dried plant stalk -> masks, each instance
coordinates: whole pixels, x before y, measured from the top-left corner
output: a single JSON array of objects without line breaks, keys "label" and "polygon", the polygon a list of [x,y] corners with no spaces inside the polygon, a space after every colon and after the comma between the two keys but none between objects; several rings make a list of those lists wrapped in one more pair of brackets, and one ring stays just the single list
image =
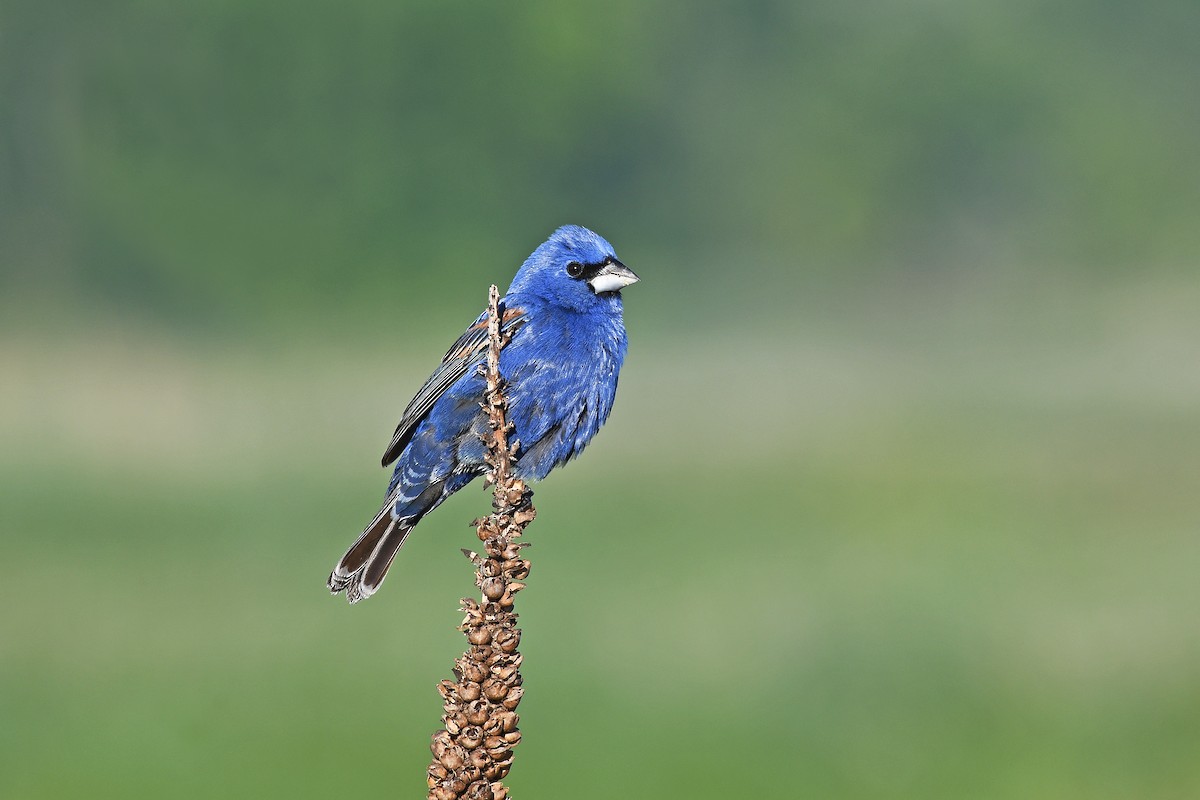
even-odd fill
[{"label": "dried plant stalk", "polygon": [[535,516],[531,492],[524,482],[512,475],[517,443],[508,439],[511,428],[506,415],[507,403],[499,370],[500,353],[507,340],[501,336],[497,286],[492,285],[489,292],[488,317],[489,346],[484,374],[486,385],[484,403],[492,433],[486,442],[487,482],[493,486],[493,514],[474,522],[484,553],[463,551],[476,566],[476,581],[482,599],[462,598],[464,620],[460,626],[470,645],[454,666],[455,681],[443,680],[438,687],[444,702],[443,728],[432,734],[433,759],[427,773],[430,799],[504,800],[510,795],[501,780],[510,771],[514,748],[521,738],[515,710],[522,696],[520,635],[512,596],[525,587],[530,563],[519,555],[525,543],[516,541]]}]

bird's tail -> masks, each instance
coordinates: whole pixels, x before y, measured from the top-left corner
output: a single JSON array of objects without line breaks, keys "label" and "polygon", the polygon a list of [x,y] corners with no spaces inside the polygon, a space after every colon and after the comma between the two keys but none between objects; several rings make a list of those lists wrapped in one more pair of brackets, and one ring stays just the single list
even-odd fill
[{"label": "bird's tail", "polygon": [[328,584],[331,593],[336,594],[345,590],[347,601],[352,604],[372,595],[380,586],[395,556],[409,533],[419,520],[421,515],[417,515],[397,518],[392,515],[392,503],[385,503],[381,511],[341,559],[329,577]]}]

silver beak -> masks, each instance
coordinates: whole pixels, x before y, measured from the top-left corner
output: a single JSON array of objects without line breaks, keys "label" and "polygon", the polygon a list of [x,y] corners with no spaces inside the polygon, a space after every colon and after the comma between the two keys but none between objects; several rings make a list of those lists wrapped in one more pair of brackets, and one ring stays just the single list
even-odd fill
[{"label": "silver beak", "polygon": [[639,277],[631,270],[619,261],[613,260],[603,266],[588,282],[591,287],[596,294],[618,291],[623,288],[639,281]]}]

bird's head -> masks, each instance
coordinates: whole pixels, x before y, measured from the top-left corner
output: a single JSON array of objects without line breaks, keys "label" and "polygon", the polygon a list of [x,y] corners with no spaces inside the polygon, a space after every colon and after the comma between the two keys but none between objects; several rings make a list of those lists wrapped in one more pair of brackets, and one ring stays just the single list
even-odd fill
[{"label": "bird's head", "polygon": [[529,256],[517,273],[508,291],[512,293],[531,295],[577,311],[589,311],[609,306],[620,309],[620,289],[639,280],[638,276],[619,261],[611,245],[599,235],[583,227],[568,225],[558,229]]}]

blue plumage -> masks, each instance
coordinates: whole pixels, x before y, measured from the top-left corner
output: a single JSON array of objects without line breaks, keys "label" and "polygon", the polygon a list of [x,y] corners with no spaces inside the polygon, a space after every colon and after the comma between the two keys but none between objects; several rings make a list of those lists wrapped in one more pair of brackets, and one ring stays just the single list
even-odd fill
[{"label": "blue plumage", "polygon": [[[521,266],[501,303],[503,327],[512,337],[502,352],[500,370],[508,385],[509,416],[519,442],[516,472],[521,478],[537,480],[582,451],[607,418],[614,400],[618,376],[627,348],[620,290],[639,278],[619,261],[608,241],[579,226],[564,226],[553,233]],[[383,457],[384,466],[396,461],[386,499],[376,517],[337,565],[328,582],[332,593],[344,591],[351,604],[374,594],[408,533],[422,517],[485,470],[483,438],[488,426],[482,410],[483,380],[477,368],[484,360],[487,346],[486,314],[480,316],[448,351],[441,364],[409,404]]]}]

